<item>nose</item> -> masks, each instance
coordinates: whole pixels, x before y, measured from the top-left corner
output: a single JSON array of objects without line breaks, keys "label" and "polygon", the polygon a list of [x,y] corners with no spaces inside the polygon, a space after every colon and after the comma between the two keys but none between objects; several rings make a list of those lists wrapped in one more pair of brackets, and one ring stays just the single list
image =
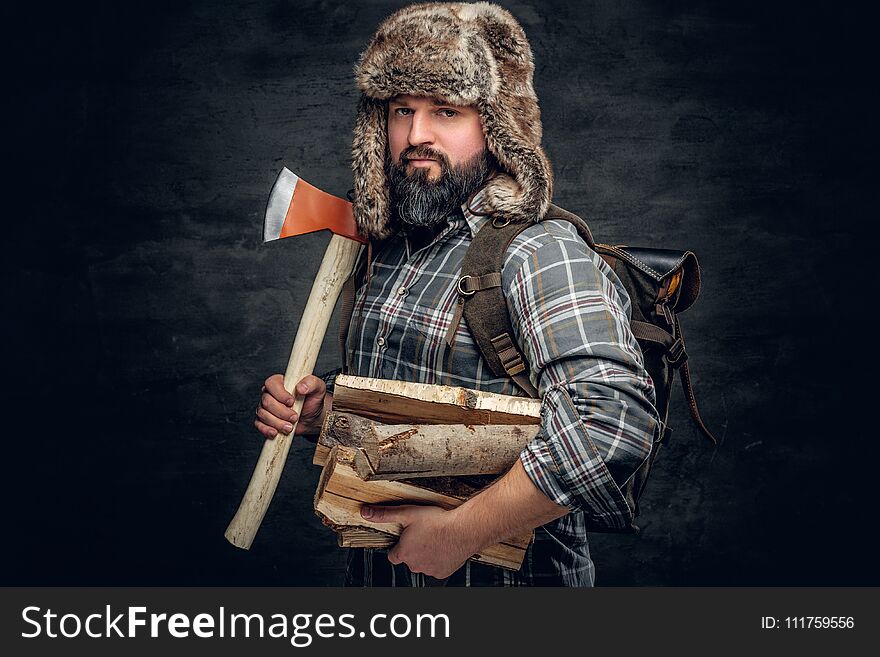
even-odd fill
[{"label": "nose", "polygon": [[413,113],[408,136],[408,141],[411,146],[416,146],[424,144],[432,144],[435,138],[430,118],[430,113],[418,110]]}]

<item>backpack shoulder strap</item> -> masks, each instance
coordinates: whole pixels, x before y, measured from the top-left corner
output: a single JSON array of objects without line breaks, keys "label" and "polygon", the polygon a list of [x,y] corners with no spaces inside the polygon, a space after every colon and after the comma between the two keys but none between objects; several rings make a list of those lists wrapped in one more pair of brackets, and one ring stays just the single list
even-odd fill
[{"label": "backpack shoulder strap", "polygon": [[347,354],[347,338],[354,307],[356,287],[355,282],[355,273],[353,272],[345,282],[341,290],[340,297],[340,303],[339,326],[338,339],[341,361],[341,372],[348,372],[349,366]]},{"label": "backpack shoulder strap", "polygon": [[[532,397],[538,397],[538,392],[529,378],[529,364],[515,340],[508,307],[502,289],[501,274],[507,251],[514,239],[533,223],[507,223],[489,220],[477,232],[463,260],[461,275],[458,285],[459,297],[455,313],[447,337],[447,342],[451,342],[462,316],[466,320],[472,336],[494,374],[499,377],[510,377],[521,388]],[[582,219],[552,204],[543,220],[564,219],[574,224],[587,243],[592,246],[593,240],[588,226]]]},{"label": "backpack shoulder strap", "polygon": [[541,221],[555,220],[565,220],[572,224],[577,228],[578,232],[581,237],[591,249],[595,249],[595,243],[590,229],[587,223],[579,216],[551,203],[547,213]]},{"label": "backpack shoulder strap", "polygon": [[493,373],[499,377],[509,377],[531,397],[538,398],[538,392],[528,377],[528,362],[517,346],[510,318],[508,306],[502,290],[501,273],[507,249],[516,236],[533,224],[521,223],[501,223],[489,219],[476,234],[464,257],[458,287],[459,296],[454,316],[446,340],[451,342],[460,320],[464,316],[471,334]]},{"label": "backpack shoulder strap", "polygon": [[[350,276],[343,285],[340,294],[340,305],[338,341],[342,366],[341,370],[344,374],[349,372],[349,367],[347,345],[347,339],[353,314],[357,287],[360,280],[366,275],[368,284],[369,282],[373,248],[372,242],[368,242],[366,249],[362,250]],[[365,264],[362,259],[365,254],[366,258]]]}]

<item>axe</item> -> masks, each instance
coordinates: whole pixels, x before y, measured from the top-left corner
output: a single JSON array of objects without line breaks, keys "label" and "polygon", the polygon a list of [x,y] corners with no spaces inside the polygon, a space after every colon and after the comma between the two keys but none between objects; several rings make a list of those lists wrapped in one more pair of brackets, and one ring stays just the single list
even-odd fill
[{"label": "axe", "polygon": [[285,462],[303,403],[303,397],[295,393],[295,386],[305,376],[312,373],[335,305],[343,285],[352,272],[360,245],[367,241],[358,234],[350,203],[321,191],[302,180],[284,167],[277,178],[270,195],[264,221],[264,242],[329,229],[333,234],[320,266],[300,321],[283,381],[284,388],[293,394],[295,401],[293,408],[298,417],[289,435],[279,432],[276,437],[265,441],[255,469],[238,510],[225,532],[225,537],[238,548],[249,549],[275,492]]}]

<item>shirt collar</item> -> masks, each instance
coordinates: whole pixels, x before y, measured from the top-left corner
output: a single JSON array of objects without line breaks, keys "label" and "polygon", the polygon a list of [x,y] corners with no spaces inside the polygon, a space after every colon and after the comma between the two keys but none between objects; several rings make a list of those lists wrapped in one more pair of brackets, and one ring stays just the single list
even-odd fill
[{"label": "shirt collar", "polygon": [[470,199],[461,206],[465,221],[470,229],[473,238],[487,220],[491,220],[491,216],[485,213],[485,188],[483,188]]}]

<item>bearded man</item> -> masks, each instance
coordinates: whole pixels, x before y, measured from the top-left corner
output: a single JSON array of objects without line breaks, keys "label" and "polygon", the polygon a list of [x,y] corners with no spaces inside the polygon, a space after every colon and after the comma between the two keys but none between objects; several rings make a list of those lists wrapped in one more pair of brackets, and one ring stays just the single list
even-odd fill
[{"label": "bearded man", "polygon": [[[522,28],[506,10],[488,3],[435,3],[408,6],[384,20],[360,60],[355,74],[361,93],[353,139],[354,213],[361,233],[370,239],[370,248],[363,250],[354,276],[359,285],[345,350],[345,372],[360,376],[465,387],[503,394],[527,394],[510,378],[493,375],[456,307],[462,260],[475,234],[487,224],[529,223],[505,252],[501,285],[510,310],[516,342],[527,359],[528,377],[542,401],[540,430],[510,471],[453,511],[424,506],[364,507],[361,514],[374,521],[400,523],[405,528],[392,550],[351,549],[346,580],[348,585],[542,585],[593,586],[595,578],[586,535],[589,526],[624,529],[633,517],[620,488],[648,456],[661,431],[652,385],[628,322],[630,301],[618,278],[568,221],[542,220],[549,210],[552,188],[551,166],[541,145],[542,127],[532,80],[534,67],[531,50]],[[276,374],[266,380],[254,425],[267,438],[293,430],[292,398]],[[306,396],[296,433],[316,434],[333,399],[326,386],[333,378],[311,375],[297,384],[297,392]],[[469,561],[487,546],[534,528],[535,536],[518,573]]]}]

